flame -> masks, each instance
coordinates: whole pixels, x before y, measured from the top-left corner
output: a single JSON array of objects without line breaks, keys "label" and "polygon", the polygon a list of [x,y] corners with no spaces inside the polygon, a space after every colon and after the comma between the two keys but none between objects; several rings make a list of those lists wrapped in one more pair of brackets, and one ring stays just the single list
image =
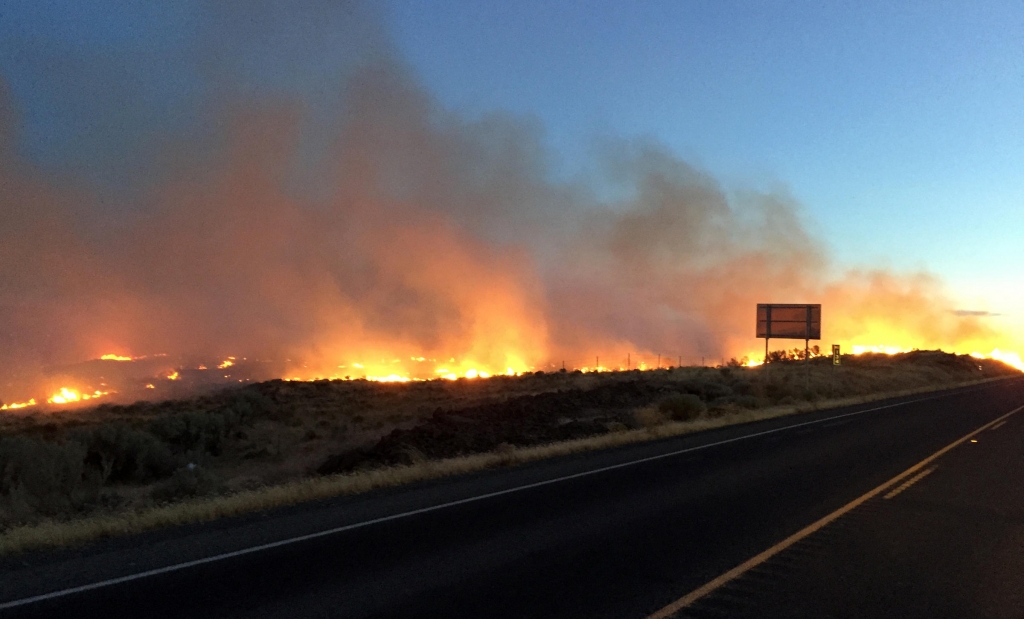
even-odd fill
[{"label": "flame", "polygon": [[1024,371],[1024,363],[1018,353],[1010,352],[1003,352],[996,348],[991,353],[985,354],[976,352],[972,352],[970,356],[981,359],[993,359],[1004,363],[1020,371]]},{"label": "flame", "polygon": [[77,390],[65,387],[61,387],[57,393],[47,399],[47,403],[58,404],[66,404],[93,399],[108,395],[112,393],[97,390],[92,393],[83,393]]},{"label": "flame", "polygon": [[913,349],[895,346],[875,345],[876,346],[854,345],[850,347],[853,355],[859,355],[867,353],[875,353],[880,354],[893,355],[902,353],[911,352]]},{"label": "flame", "polygon": [[100,357],[101,360],[126,362],[127,361],[132,361],[135,359],[133,357],[114,354],[105,354]]},{"label": "flame", "polygon": [[169,380],[175,381],[180,379],[180,375],[178,371],[175,370],[166,375],[166,379]]},{"label": "flame", "polygon": [[5,404],[0,407],[0,411],[9,410],[15,410],[33,406],[37,404],[35,399],[30,399],[29,401],[20,403]]},{"label": "flame", "polygon": [[412,379],[408,377],[395,374],[391,374],[386,376],[367,376],[366,379],[371,381],[380,382],[411,382]]},{"label": "flame", "polygon": [[[1024,361],[1018,353],[1012,352],[1004,352],[997,348],[988,353],[983,353],[975,351],[970,353],[970,356],[979,359],[990,359],[998,361],[1024,372]],[[861,345],[854,345],[851,347],[853,355],[858,355],[869,353],[892,355],[910,352],[915,350],[897,346],[875,345],[871,346]]]},{"label": "flame", "polygon": [[58,393],[50,397],[47,401],[51,403],[63,404],[72,402],[76,402],[80,400],[81,396],[77,391],[62,387]]},{"label": "flame", "polygon": [[[230,367],[234,365],[234,361],[235,357],[229,357],[218,365],[218,369],[225,369]],[[206,369],[201,367],[200,369]]]}]

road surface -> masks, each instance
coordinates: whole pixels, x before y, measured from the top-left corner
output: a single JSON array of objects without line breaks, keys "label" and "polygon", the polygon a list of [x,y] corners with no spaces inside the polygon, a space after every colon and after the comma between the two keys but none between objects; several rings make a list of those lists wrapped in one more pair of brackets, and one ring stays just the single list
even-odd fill
[{"label": "road surface", "polygon": [[0,616],[23,617],[510,617],[1024,617],[1024,410],[1024,380],[1014,379],[987,385],[789,417],[460,477],[99,543],[78,550],[29,554],[0,561]]}]

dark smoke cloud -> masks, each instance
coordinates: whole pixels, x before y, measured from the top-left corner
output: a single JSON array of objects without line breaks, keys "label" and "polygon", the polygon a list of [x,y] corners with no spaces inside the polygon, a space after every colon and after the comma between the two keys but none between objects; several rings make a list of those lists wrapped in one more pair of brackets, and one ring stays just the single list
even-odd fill
[{"label": "dark smoke cloud", "polygon": [[[94,185],[30,163],[18,154],[18,107],[0,83],[0,389],[10,390],[46,374],[46,368],[92,358],[106,352],[163,353],[185,364],[231,356],[281,360],[327,375],[358,360],[419,358],[466,359],[494,371],[560,362],[583,366],[600,354],[603,365],[618,366],[627,352],[716,359],[756,350],[751,316],[756,302],[824,302],[827,337],[898,336],[924,346],[954,346],[995,336],[975,315],[952,314],[940,283],[928,276],[869,271],[834,275],[824,243],[808,234],[795,201],[784,192],[727,195],[715,180],[650,141],[606,142],[597,163],[619,199],[601,198],[602,190],[551,180],[538,123],[498,113],[469,121],[438,106],[375,34],[353,44],[326,70],[312,56],[334,40],[314,24],[345,22],[349,5],[238,5],[221,3],[208,6],[217,42],[191,53],[204,61],[202,75],[218,77],[214,95],[194,116],[210,135],[187,131],[161,137],[159,153],[140,155],[148,181],[118,197],[131,208],[110,209]],[[251,76],[263,63],[311,73],[305,79],[281,80],[275,90]],[[346,32],[363,32],[367,18],[359,11]],[[309,27],[320,34],[309,40],[299,36]]]}]

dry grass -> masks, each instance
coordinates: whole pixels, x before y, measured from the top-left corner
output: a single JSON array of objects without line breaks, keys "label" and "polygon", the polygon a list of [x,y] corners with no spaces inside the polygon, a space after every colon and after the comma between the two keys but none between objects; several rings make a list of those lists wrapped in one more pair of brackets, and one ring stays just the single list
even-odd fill
[{"label": "dry grass", "polygon": [[636,412],[642,429],[619,431],[582,439],[528,447],[502,446],[492,452],[436,461],[422,461],[409,466],[399,466],[348,474],[305,479],[209,498],[198,498],[127,513],[99,515],[72,521],[50,521],[7,529],[0,537],[0,556],[38,549],[76,545],[107,537],[129,535],[165,527],[202,522],[343,495],[352,495],[389,487],[499,467],[506,467],[559,456],[663,438],[814,410],[819,410],[988,382],[1002,378],[990,378],[949,385],[915,388],[864,396],[742,411],[721,417],[707,417],[685,422],[667,422],[655,407],[646,407]]}]

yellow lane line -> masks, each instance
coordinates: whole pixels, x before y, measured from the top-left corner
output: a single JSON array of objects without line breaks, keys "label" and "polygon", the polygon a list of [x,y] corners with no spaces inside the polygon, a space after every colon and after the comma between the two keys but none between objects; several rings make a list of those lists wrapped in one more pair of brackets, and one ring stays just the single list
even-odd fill
[{"label": "yellow lane line", "polygon": [[646,619],[668,619],[683,609],[761,564],[794,544],[819,530],[907,477],[916,473],[952,449],[1018,412],[1024,409],[1023,405],[965,435],[875,488],[768,549],[712,580],[652,614]]},{"label": "yellow lane line", "polygon": [[922,472],[905,482],[888,493],[884,495],[883,499],[891,499],[922,479],[934,471],[936,467],[932,467]]}]

